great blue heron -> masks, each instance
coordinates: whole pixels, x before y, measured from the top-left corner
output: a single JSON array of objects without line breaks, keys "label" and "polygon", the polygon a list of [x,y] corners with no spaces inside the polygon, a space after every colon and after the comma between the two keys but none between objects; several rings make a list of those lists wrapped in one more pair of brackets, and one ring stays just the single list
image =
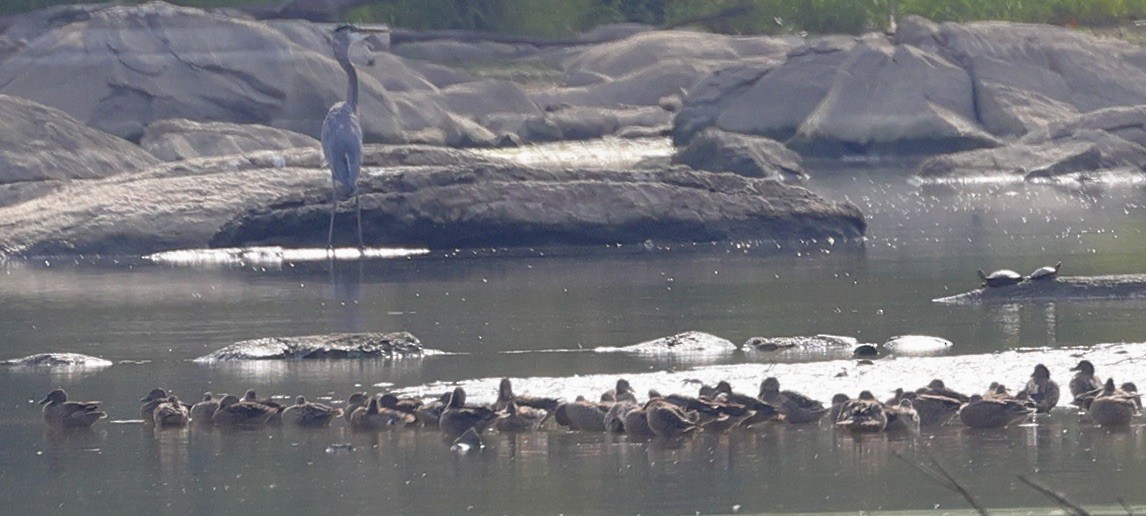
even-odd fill
[{"label": "great blue heron", "polygon": [[378,32],[344,24],[334,30],[332,45],[334,57],[346,72],[348,81],[346,101],[335,103],[329,110],[322,125],[321,139],[324,156],[332,174],[331,213],[328,235],[328,249],[333,249],[334,219],[340,197],[354,195],[357,215],[359,250],[365,248],[362,233],[361,212],[357,184],[363,153],[363,135],[357,114],[358,102],[358,79],[356,70],[349,57],[352,46],[366,38],[366,33]]}]

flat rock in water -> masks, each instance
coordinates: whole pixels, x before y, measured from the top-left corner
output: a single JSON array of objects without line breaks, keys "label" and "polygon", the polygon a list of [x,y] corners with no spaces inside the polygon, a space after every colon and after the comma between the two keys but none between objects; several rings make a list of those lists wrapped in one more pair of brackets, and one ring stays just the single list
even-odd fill
[{"label": "flat rock in water", "polygon": [[920,335],[903,335],[891,338],[883,344],[883,348],[897,354],[916,355],[921,355],[932,354],[944,351],[948,349],[953,345],[951,341],[937,337]]},{"label": "flat rock in water", "polygon": [[766,351],[775,351],[787,349],[817,349],[833,347],[846,347],[850,349],[858,346],[858,340],[854,337],[820,334],[811,336],[777,337],[752,337],[740,348],[745,350]]},{"label": "flat rock in water", "polygon": [[113,365],[110,361],[101,358],[75,353],[41,353],[19,358],[0,361],[0,365],[12,367],[85,367],[89,368],[106,367]]},{"label": "flat rock in water", "polygon": [[956,295],[933,299],[933,302],[944,304],[961,304],[1011,302],[1031,302],[1097,300],[1125,300],[1146,298],[1146,275],[1141,274],[1094,276],[1080,277],[1059,277],[1053,280],[1037,281],[1026,281],[1008,287],[980,288]]},{"label": "flat rock in water", "polygon": [[175,161],[193,158],[243,154],[259,151],[283,150],[304,147],[321,148],[318,140],[299,133],[255,124],[241,124],[218,122],[199,122],[183,119],[168,119],[154,122],[148,125],[140,143],[142,147],[163,161]]},{"label": "flat rock in water", "polygon": [[241,341],[194,360],[197,362],[208,362],[238,360],[336,359],[343,358],[395,358],[423,355],[424,350],[416,337],[406,332],[383,333],[334,334],[293,337],[273,337]]},{"label": "flat rock in water", "polygon": [[614,351],[644,353],[689,353],[700,354],[727,353],[736,351],[738,347],[730,341],[710,334],[696,331],[690,331],[628,346],[618,347],[596,348],[601,352],[610,352]]}]

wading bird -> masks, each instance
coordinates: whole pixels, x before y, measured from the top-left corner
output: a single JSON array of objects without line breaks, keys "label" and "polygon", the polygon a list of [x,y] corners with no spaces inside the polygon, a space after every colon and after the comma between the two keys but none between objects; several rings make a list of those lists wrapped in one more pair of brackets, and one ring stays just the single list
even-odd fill
[{"label": "wading bird", "polygon": [[347,74],[348,84],[346,100],[334,104],[329,110],[324,120],[321,131],[321,140],[324,157],[332,172],[331,213],[328,235],[328,251],[333,249],[334,220],[339,199],[353,195],[356,207],[359,250],[364,248],[362,232],[361,209],[358,196],[357,181],[362,161],[363,147],[362,129],[357,115],[359,86],[356,68],[350,61],[349,54],[353,45],[365,39],[367,33],[379,32],[348,25],[341,25],[335,29],[332,41],[333,55]]}]

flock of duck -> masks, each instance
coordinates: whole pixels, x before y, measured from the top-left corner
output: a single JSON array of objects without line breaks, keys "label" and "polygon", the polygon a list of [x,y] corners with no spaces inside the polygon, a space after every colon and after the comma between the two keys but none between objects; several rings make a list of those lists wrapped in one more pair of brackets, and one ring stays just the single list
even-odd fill
[{"label": "flock of duck", "polygon": [[[514,394],[510,379],[501,379],[497,400],[491,405],[467,404],[465,391],[459,386],[437,399],[401,398],[389,392],[372,397],[361,391],[350,396],[343,409],[297,397],[294,404],[284,405],[248,390],[242,398],[232,395],[217,397],[207,392],[201,402],[189,405],[161,389],[154,389],[140,400],[143,422],[158,427],[180,427],[194,424],[229,429],[259,429],[271,424],[321,429],[342,418],[353,431],[375,431],[410,426],[434,427],[465,445],[480,444],[480,435],[492,427],[501,433],[539,430],[551,419],[561,426],[578,431],[615,432],[644,437],[678,438],[698,431],[715,432],[773,424],[815,424],[826,416],[836,429],[854,432],[917,431],[958,420],[972,428],[1000,428],[1023,419],[1034,412],[1048,412],[1059,403],[1060,389],[1045,365],[1038,364],[1023,389],[1013,394],[1002,384],[992,383],[984,394],[966,395],[948,388],[938,379],[914,391],[896,390],[893,398],[881,402],[868,390],[853,398],[839,393],[827,405],[792,390],[783,390],[775,377],[764,379],[756,396],[735,392],[727,381],[701,388],[697,396],[651,392],[642,403],[627,380],[621,379],[595,402],[580,396],[573,401]],[[1141,409],[1141,400],[1135,385],[1127,382],[1116,388],[1114,380],[1099,381],[1092,363],[1084,359],[1070,370],[1076,372],[1069,384],[1072,402],[1100,426],[1126,426]],[[97,402],[69,401],[63,389],[55,389],[41,402],[44,421],[52,427],[87,428],[106,416]]]}]

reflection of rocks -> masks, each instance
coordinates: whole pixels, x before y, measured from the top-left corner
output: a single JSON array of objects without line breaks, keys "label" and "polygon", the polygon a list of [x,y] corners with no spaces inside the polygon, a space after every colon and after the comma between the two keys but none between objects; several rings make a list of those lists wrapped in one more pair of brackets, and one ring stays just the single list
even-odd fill
[{"label": "reflection of rocks", "polygon": [[599,348],[598,351],[620,351],[640,353],[693,353],[697,354],[728,353],[736,350],[737,346],[725,339],[706,333],[695,331],[686,332],[645,342],[618,348]]},{"label": "reflection of rocks", "polygon": [[101,367],[107,367],[113,365],[110,361],[101,358],[75,353],[42,353],[20,358],[0,361],[0,365],[16,367],[86,367],[90,368]]},{"label": "reflection of rocks", "polygon": [[418,339],[406,331],[384,334],[374,333],[314,335],[298,337],[273,337],[242,341],[196,359],[197,362],[240,360],[336,359],[349,358],[396,358],[422,355],[424,351]]},{"label": "reflection of rocks", "polygon": [[933,299],[935,303],[950,304],[1035,302],[1077,300],[1122,300],[1146,298],[1146,274],[1095,276],[1083,277],[1060,277],[1051,281],[1025,281],[1013,286],[989,288],[980,288],[956,295]]}]

